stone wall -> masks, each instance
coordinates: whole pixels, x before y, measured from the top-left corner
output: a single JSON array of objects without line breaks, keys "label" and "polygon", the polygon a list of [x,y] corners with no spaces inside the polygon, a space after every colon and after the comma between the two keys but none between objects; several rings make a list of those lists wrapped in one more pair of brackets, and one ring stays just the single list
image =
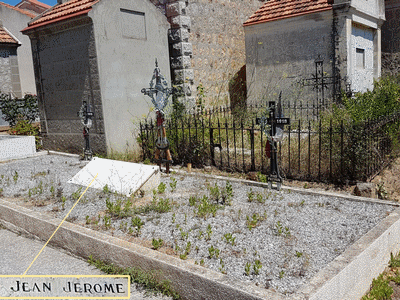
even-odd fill
[{"label": "stone wall", "polygon": [[382,27],[382,74],[394,75],[399,74],[400,70],[400,21],[399,23],[400,15],[400,1],[396,0],[385,0],[385,11],[386,21]]},{"label": "stone wall", "polygon": [[[4,45],[0,47],[0,90],[2,93],[11,94],[17,97],[21,97],[21,90],[19,73],[17,53],[17,45],[12,46]],[[1,119],[0,124],[3,123]]]},{"label": "stone wall", "polygon": [[[315,71],[315,60],[323,60],[325,76],[333,76],[334,54],[334,46],[332,40],[332,31],[333,21],[332,10],[328,11],[253,25],[245,27],[246,35],[246,50],[247,60],[246,71],[248,104],[259,104],[268,101],[276,101],[280,92],[284,101],[288,100],[305,102],[310,92],[303,87],[298,85],[299,81],[305,78],[311,78]],[[313,91],[310,101],[315,99]]]},{"label": "stone wall", "polygon": [[84,146],[82,133],[83,127],[77,113],[82,105],[82,101],[86,101],[91,104],[95,112],[95,117],[90,133],[91,145],[94,152],[105,153],[105,141],[103,116],[96,54],[93,29],[91,18],[83,17],[58,25],[49,26],[38,36],[31,32],[31,39],[39,99],[41,126],[43,137],[44,148],[72,152],[81,153]]},{"label": "stone wall", "polygon": [[229,90],[234,93],[234,89],[229,89],[229,83],[234,86],[238,86],[234,80],[244,79],[238,75],[242,74],[245,63],[245,48],[243,23],[262,5],[263,1],[252,0],[248,1],[238,0],[196,0],[182,1],[170,0],[166,7],[166,14],[171,25],[170,38],[170,50],[172,75],[174,82],[182,87],[185,95],[184,99],[190,108],[196,101],[197,87],[201,84],[204,89],[205,106],[211,106],[229,104]]}]

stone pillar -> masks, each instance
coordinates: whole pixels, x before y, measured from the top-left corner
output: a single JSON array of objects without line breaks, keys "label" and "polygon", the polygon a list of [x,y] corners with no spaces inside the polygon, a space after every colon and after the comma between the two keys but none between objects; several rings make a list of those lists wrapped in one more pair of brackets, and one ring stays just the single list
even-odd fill
[{"label": "stone pillar", "polygon": [[172,84],[181,90],[178,100],[182,102],[188,110],[192,109],[195,105],[195,99],[192,94],[194,90],[193,86],[194,74],[193,70],[191,67],[192,49],[192,45],[189,41],[189,34],[191,23],[190,17],[186,15],[186,10],[187,2],[178,0],[169,0],[166,6],[166,15],[171,26],[168,33],[169,43],[170,61]]}]

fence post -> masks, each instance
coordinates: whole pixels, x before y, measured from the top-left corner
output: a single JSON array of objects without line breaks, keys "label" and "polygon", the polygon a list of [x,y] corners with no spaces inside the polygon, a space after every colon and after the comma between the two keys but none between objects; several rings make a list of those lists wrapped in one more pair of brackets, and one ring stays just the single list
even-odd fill
[{"label": "fence post", "polygon": [[252,119],[252,126],[250,130],[250,134],[251,152],[251,171],[255,171],[255,157],[254,134],[254,122]]},{"label": "fence post", "polygon": [[211,165],[215,166],[216,165],[215,160],[214,146],[213,129],[211,126],[211,122],[209,125],[210,137],[210,147],[211,161]]}]

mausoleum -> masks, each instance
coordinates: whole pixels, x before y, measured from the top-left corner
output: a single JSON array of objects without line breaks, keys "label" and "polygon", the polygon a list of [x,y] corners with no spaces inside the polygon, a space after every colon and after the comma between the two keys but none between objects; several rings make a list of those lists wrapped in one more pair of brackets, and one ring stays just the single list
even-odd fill
[{"label": "mausoleum", "polygon": [[268,0],[244,24],[246,44],[246,55],[248,103],[258,103],[268,90],[276,93],[283,89],[290,89],[289,81],[294,82],[303,76],[310,75],[315,72],[315,61],[320,60],[324,62],[324,72],[336,80],[335,89],[331,92],[337,94],[348,83],[353,92],[362,92],[373,88],[373,79],[379,77],[381,73],[381,27],[385,19],[385,10],[383,0],[354,0],[350,1],[334,0]]}]

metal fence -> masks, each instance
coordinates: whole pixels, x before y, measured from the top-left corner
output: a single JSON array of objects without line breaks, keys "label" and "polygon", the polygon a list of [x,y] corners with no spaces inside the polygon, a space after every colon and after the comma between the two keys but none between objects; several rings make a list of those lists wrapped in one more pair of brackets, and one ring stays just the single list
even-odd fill
[{"label": "metal fence", "polygon": [[[348,180],[365,180],[386,166],[391,160],[395,151],[400,149],[399,144],[400,112],[390,116],[386,116],[378,120],[368,121],[360,124],[315,120],[292,120],[291,125],[286,126],[283,140],[278,144],[278,156],[281,175],[289,179],[336,182],[344,182]],[[255,118],[235,118],[230,112],[222,110],[213,112],[191,115],[183,118],[166,121],[167,134],[174,163],[184,165],[190,162],[195,167],[201,167],[205,165],[215,166],[222,170],[244,172],[256,171],[268,175],[270,162],[266,154],[265,148],[267,137],[255,123]],[[151,121],[140,124],[140,140],[144,159],[153,160],[157,130],[156,125]]]}]

